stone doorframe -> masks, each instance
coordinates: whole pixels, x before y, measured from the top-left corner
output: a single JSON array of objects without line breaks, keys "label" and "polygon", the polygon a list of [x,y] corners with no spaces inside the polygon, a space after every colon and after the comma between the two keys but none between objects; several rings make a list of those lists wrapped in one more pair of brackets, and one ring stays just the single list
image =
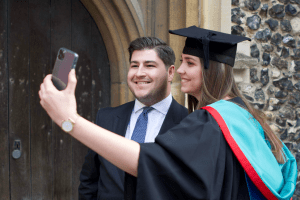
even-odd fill
[{"label": "stone doorframe", "polygon": [[[127,49],[131,41],[139,37],[147,35],[147,25],[139,3],[138,0],[81,0],[96,22],[103,38],[107,51],[110,62],[111,80],[111,106],[117,106],[134,99],[134,98],[127,85],[127,72],[129,65],[129,57]],[[168,14],[168,26],[164,27],[166,34],[167,42],[173,49],[177,58],[175,64],[177,69],[180,64],[180,57],[185,38],[168,34],[168,30],[182,28],[194,25],[204,28],[230,33],[231,21],[231,0],[169,0],[163,4]],[[173,96],[179,103],[184,104],[185,100],[184,94],[180,90],[180,78],[176,74],[172,83],[172,92]]]},{"label": "stone doorframe", "polygon": [[93,17],[103,38],[107,51],[110,63],[111,79],[111,106],[117,106],[127,102],[133,98],[131,93],[128,88],[126,81],[129,57],[127,50],[129,43],[136,38],[145,35],[144,26],[141,12],[137,0],[82,0],[82,2]]}]

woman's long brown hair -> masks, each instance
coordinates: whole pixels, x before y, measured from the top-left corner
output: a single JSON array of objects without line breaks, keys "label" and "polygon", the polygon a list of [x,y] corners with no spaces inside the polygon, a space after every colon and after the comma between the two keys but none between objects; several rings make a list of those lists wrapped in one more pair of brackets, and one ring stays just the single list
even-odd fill
[{"label": "woman's long brown hair", "polygon": [[193,112],[195,110],[215,102],[222,99],[227,96],[232,98],[236,97],[240,97],[246,105],[246,108],[261,125],[265,133],[266,138],[268,139],[271,145],[272,152],[279,163],[284,163],[285,159],[285,156],[282,150],[283,145],[279,138],[274,134],[270,127],[267,123],[265,114],[261,111],[254,108],[244,97],[240,92],[235,82],[233,72],[233,68],[227,64],[221,63],[214,61],[210,61],[209,69],[204,69],[202,59],[200,59],[202,68],[202,81],[200,91],[201,93],[199,101],[194,97],[188,94],[188,106],[189,112]]}]

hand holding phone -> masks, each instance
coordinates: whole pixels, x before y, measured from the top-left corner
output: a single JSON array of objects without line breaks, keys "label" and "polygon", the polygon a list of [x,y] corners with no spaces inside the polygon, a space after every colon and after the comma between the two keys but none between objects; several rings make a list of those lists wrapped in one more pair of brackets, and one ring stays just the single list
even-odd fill
[{"label": "hand holding phone", "polygon": [[71,69],[75,69],[78,58],[79,57],[78,54],[72,51],[65,48],[60,48],[58,52],[53,70],[52,77],[52,81],[55,87],[59,90],[64,90],[66,87],[68,83],[68,75]]}]

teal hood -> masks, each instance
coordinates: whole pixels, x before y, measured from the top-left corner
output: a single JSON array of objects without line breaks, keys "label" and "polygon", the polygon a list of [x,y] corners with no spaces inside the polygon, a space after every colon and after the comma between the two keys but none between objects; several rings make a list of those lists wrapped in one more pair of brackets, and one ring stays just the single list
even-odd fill
[{"label": "teal hood", "polygon": [[221,100],[203,108],[209,112],[217,121],[223,133],[226,140],[241,164],[245,171],[249,192],[251,199],[262,199],[260,198],[256,198],[256,193],[259,193],[267,199],[277,199],[284,200],[291,199],[296,188],[297,172],[297,168],[296,159],[285,145],[283,143],[283,149],[286,159],[283,164],[278,163],[272,152],[268,140],[266,140],[263,129],[256,119],[247,111],[234,103],[225,100]]}]

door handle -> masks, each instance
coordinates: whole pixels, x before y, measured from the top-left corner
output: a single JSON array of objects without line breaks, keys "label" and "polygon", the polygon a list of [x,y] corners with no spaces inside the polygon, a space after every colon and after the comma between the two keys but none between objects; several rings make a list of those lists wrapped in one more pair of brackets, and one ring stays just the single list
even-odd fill
[{"label": "door handle", "polygon": [[19,159],[21,156],[21,140],[15,140],[13,146],[14,150],[12,152],[12,157],[15,159]]}]

